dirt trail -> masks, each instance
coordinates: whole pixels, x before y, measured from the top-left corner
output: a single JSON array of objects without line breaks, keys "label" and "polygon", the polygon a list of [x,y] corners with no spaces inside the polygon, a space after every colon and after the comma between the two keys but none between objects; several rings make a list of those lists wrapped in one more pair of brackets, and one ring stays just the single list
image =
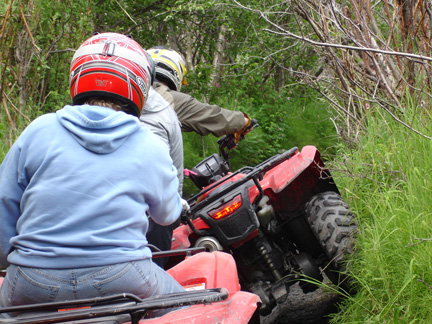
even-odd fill
[{"label": "dirt trail", "polygon": [[338,300],[338,295],[326,292],[325,294],[321,288],[313,292],[304,294],[298,284],[298,283],[290,287],[290,294],[286,301],[275,309],[274,309],[272,313],[261,320],[262,324],[324,324],[328,323],[326,315],[337,311],[335,304]]}]

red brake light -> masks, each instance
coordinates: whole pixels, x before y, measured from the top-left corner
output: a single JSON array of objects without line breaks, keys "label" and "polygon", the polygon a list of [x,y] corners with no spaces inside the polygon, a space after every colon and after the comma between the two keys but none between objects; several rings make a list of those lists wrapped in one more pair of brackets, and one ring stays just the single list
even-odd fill
[{"label": "red brake light", "polygon": [[239,208],[240,208],[242,204],[241,195],[237,195],[234,199],[223,205],[209,212],[208,213],[211,218],[218,220],[224,218],[230,215],[234,212]]}]

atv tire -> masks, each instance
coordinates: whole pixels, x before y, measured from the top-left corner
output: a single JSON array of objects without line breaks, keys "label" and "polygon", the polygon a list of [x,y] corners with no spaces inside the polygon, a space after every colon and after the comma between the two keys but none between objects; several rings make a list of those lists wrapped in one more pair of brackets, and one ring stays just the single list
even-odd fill
[{"label": "atv tire", "polygon": [[[331,191],[316,194],[305,206],[305,216],[313,233],[320,244],[330,264],[323,264],[324,271],[334,283],[338,285],[343,278],[343,274],[345,271],[345,260],[347,255],[353,252],[354,238],[357,229],[357,225],[353,214],[349,209],[349,207],[339,194]],[[341,274],[336,280],[334,270]]]}]

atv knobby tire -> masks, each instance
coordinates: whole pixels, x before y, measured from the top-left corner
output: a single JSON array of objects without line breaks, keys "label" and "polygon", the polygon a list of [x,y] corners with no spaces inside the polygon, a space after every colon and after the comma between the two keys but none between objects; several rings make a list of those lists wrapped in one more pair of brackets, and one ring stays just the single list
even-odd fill
[{"label": "atv knobby tire", "polygon": [[[347,254],[352,253],[354,242],[354,237],[357,227],[354,217],[347,204],[340,195],[334,192],[328,191],[316,195],[305,205],[305,216],[313,233],[319,242],[324,251],[333,270],[344,272],[345,268],[344,260]],[[329,272],[324,267],[325,273]]]}]

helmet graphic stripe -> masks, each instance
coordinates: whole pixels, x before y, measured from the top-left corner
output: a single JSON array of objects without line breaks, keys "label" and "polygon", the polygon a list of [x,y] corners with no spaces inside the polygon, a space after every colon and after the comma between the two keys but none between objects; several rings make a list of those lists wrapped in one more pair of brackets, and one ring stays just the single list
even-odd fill
[{"label": "helmet graphic stripe", "polygon": [[102,33],[91,37],[83,43],[75,53],[71,62],[70,75],[70,85],[71,97],[74,104],[81,104],[91,97],[103,95],[119,100],[125,103],[126,107],[125,111],[130,112],[139,117],[147,99],[152,76],[153,64],[148,55],[137,42],[127,36],[115,33]]}]

